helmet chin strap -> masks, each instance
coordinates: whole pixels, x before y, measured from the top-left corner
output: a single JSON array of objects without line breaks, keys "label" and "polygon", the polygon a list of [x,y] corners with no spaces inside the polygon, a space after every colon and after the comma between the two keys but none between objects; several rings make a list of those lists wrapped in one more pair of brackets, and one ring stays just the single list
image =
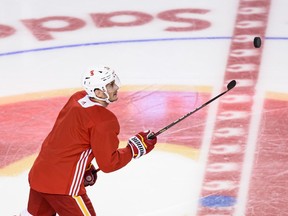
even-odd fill
[{"label": "helmet chin strap", "polygon": [[94,98],[101,101],[104,101],[109,104],[112,103],[109,99],[110,99],[109,94],[105,91],[102,92],[108,97],[104,98],[100,98],[96,96],[96,93]]},{"label": "helmet chin strap", "polygon": [[105,102],[107,102],[109,104],[112,102],[109,100],[110,98],[108,93],[106,92],[103,93],[108,97],[106,99],[105,97]]}]

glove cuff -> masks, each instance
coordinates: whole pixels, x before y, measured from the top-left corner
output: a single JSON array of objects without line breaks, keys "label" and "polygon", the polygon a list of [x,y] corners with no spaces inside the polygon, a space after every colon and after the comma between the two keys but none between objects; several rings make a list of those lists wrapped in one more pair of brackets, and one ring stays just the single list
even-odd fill
[{"label": "glove cuff", "polygon": [[133,158],[137,159],[138,158],[139,158],[145,154],[146,154],[146,149],[143,145],[144,142],[140,142],[142,141],[136,136],[134,136],[130,138],[128,143],[131,148],[133,156]]}]

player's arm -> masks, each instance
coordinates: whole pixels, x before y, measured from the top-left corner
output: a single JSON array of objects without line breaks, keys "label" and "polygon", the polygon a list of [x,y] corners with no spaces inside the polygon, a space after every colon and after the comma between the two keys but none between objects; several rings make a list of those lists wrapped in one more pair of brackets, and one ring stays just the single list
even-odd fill
[{"label": "player's arm", "polygon": [[100,170],[104,172],[112,172],[118,170],[126,165],[130,162],[132,158],[132,153],[131,148],[128,144],[125,148],[119,148],[119,141],[118,136],[120,128],[118,121],[114,120],[106,121],[98,124],[92,128],[90,132],[91,136],[91,144],[94,156],[98,165]]},{"label": "player's arm", "polygon": [[104,172],[111,172],[119,169],[123,167],[130,162],[132,158],[139,158],[144,155],[149,153],[154,147],[157,141],[157,137],[152,139],[148,139],[149,135],[151,134],[150,131],[140,132],[128,140],[128,145],[124,148],[119,148],[119,141],[118,137],[119,129],[119,125],[117,121],[112,121],[107,123],[103,123],[92,129],[92,147],[95,158],[100,169]]}]

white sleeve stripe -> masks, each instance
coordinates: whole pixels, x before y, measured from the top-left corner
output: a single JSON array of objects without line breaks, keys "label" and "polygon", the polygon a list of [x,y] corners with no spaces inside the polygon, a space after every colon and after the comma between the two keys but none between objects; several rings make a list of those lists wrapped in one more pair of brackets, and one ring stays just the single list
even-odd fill
[{"label": "white sleeve stripe", "polygon": [[72,197],[75,192],[75,187],[78,176],[79,168],[81,161],[85,154],[85,152],[82,152],[81,157],[80,155],[80,159],[77,164],[73,180],[72,184],[70,188],[69,195],[71,195],[72,195]]},{"label": "white sleeve stripe", "polygon": [[80,180],[82,180],[86,169],[87,163],[88,158],[91,152],[91,149],[88,153],[87,151],[87,156],[82,160],[82,164],[83,164],[81,167],[81,169],[79,173],[77,182],[76,186],[77,184],[75,195],[78,195],[78,191],[79,192],[82,181]]},{"label": "white sleeve stripe", "polygon": [[81,184],[82,183],[81,180],[84,174],[87,163],[88,158],[92,151],[93,150],[89,149],[85,151],[81,154],[81,155],[79,160],[78,160],[74,176],[71,187],[70,188],[69,195],[74,196],[79,192]]}]

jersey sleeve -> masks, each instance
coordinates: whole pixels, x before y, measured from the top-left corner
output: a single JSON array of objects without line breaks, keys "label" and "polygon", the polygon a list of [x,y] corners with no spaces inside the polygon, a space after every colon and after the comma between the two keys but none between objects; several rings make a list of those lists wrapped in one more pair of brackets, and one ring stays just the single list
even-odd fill
[{"label": "jersey sleeve", "polygon": [[119,131],[119,124],[116,119],[102,122],[91,128],[91,144],[93,153],[95,157],[97,163],[101,171],[106,172],[106,173],[115,171],[125,166],[131,161],[132,157],[132,153],[129,145],[124,148],[119,148],[119,141],[118,137]]}]

